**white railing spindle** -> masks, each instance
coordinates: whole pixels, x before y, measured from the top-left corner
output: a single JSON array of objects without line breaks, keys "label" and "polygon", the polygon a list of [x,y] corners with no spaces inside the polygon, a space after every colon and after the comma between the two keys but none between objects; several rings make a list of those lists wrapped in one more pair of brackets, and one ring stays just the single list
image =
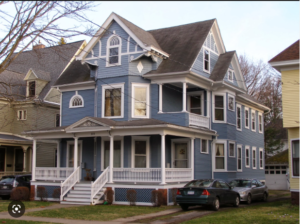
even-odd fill
[{"label": "white railing spindle", "polygon": [[65,194],[78,182],[79,182],[80,176],[79,178],[80,172],[80,166],[78,166],[74,172],[62,183],[61,184],[61,193],[60,200],[62,201]]},{"label": "white railing spindle", "polygon": [[166,182],[178,182],[191,181],[192,179],[192,169],[190,168],[166,168]]},{"label": "white railing spindle", "polygon": [[107,167],[97,179],[92,183],[91,188],[91,203],[93,203],[93,199],[97,194],[103,187],[108,181],[109,169],[109,167]]},{"label": "white railing spindle", "polygon": [[190,113],[189,114],[189,126],[193,126],[204,127],[209,129],[209,124],[210,120],[209,117],[204,116],[196,114]]},{"label": "white railing spindle", "polygon": [[36,180],[58,180],[62,181],[66,179],[69,175],[71,175],[74,170],[74,168],[72,167],[58,167],[60,168],[54,167],[36,167],[35,172],[36,170]]},{"label": "white railing spindle", "polygon": [[161,182],[161,168],[113,168],[113,181],[126,182]]}]

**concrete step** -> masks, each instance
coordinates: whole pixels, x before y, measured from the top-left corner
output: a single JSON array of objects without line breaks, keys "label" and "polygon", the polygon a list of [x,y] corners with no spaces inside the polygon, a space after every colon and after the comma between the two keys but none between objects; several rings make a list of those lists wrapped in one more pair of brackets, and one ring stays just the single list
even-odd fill
[{"label": "concrete step", "polygon": [[91,191],[91,186],[89,187],[76,186],[75,184],[74,189],[74,190],[78,190],[87,191]]},{"label": "concrete step", "polygon": [[61,201],[60,204],[73,204],[84,205],[88,205],[92,204],[90,202],[86,202],[76,201],[78,202],[72,201],[73,202],[65,201]]},{"label": "concrete step", "polygon": [[73,194],[85,195],[89,195],[92,193],[90,191],[78,190],[72,190],[71,189],[70,194],[72,193]]},{"label": "concrete step", "polygon": [[90,199],[91,196],[89,195],[85,195],[73,194],[69,193],[67,196],[67,197],[64,198],[86,198]]},{"label": "concrete step", "polygon": [[75,186],[86,186],[91,187],[91,182],[78,182],[80,183],[76,183]]},{"label": "concrete step", "polygon": [[72,198],[66,197],[65,196],[64,201],[74,202],[78,201],[79,202],[90,202],[91,201],[90,198],[84,198],[76,197]]}]

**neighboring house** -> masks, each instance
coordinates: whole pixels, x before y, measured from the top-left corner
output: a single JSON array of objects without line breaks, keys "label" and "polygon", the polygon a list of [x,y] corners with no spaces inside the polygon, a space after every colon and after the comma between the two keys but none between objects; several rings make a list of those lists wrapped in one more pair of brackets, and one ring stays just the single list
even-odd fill
[{"label": "neighboring house", "polygon": [[290,189],[291,193],[292,203],[299,204],[299,123],[299,88],[300,84],[299,79],[299,39],[297,41],[280,53],[270,60],[269,63],[276,69],[281,72],[282,84],[282,95],[283,117],[283,127],[288,129],[288,133],[289,152],[290,182]]},{"label": "neighboring house", "polygon": [[[33,129],[48,128],[59,126],[60,118],[60,92],[56,89],[51,87],[64,70],[75,58],[75,57],[85,45],[85,40],[73,43],[51,47],[46,47],[41,44],[34,46],[32,50],[22,52],[9,66],[7,69],[0,74],[0,166],[0,177],[9,174],[31,173],[32,167],[32,139],[24,136],[22,132]],[[36,165],[46,167],[56,165],[56,154],[57,142],[49,141],[47,142],[40,142],[38,146],[39,152],[36,156],[37,160]]]},{"label": "neighboring house", "polygon": [[[235,51],[226,52],[216,19],[161,29],[146,31],[116,14],[112,13],[81,53],[62,74],[54,86],[62,92],[61,111],[61,127],[27,131],[26,135],[34,138],[33,151],[32,192],[36,192],[38,185],[47,188],[49,200],[55,188],[61,188],[61,203],[98,204],[103,194],[103,188],[111,187],[114,191],[114,204],[128,204],[126,194],[128,189],[135,189],[137,193],[137,204],[150,206],[151,192],[156,189],[162,189],[168,197],[168,203],[171,203],[171,189],[176,188],[193,179],[204,178],[220,178],[226,180],[237,178],[255,178],[265,181],[263,113],[270,109],[251,98],[248,94]],[[60,140],[57,158],[59,167],[48,168],[36,167],[37,144],[42,140]],[[95,180],[92,183],[83,180]]]}]

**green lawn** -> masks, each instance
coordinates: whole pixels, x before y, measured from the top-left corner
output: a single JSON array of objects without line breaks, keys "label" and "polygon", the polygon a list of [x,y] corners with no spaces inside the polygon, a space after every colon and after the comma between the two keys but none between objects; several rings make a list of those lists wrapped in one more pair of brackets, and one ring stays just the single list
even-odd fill
[{"label": "green lawn", "polygon": [[247,206],[242,208],[221,210],[219,211],[203,217],[184,222],[186,224],[199,224],[197,223],[206,224],[212,224],[216,223],[229,224],[247,224],[251,223],[260,224],[274,224],[281,223],[290,224],[288,223],[294,224],[299,223],[299,206],[292,206],[289,199],[284,201],[281,201],[265,203],[258,205]]},{"label": "green lawn", "polygon": [[286,190],[271,190],[267,191],[269,192],[269,197],[273,198],[274,197],[280,198],[281,197],[287,197],[291,196],[291,195],[290,191]]},{"label": "green lawn", "polygon": [[[38,208],[42,206],[46,207],[47,206],[53,205],[55,203],[49,202],[33,201],[22,201],[22,202],[25,206],[25,212],[27,209],[34,208]],[[9,200],[1,200],[0,203],[0,212],[7,211],[8,209],[8,205],[9,205],[11,201]]]},{"label": "green lawn", "polygon": [[44,222],[40,222],[28,221],[18,220],[4,219],[0,219],[0,223],[15,224],[53,224],[55,223]]},{"label": "green lawn", "polygon": [[134,206],[112,205],[99,205],[95,206],[86,206],[74,207],[59,209],[55,209],[33,212],[26,213],[27,216],[46,217],[73,219],[86,220],[90,220],[107,221],[116,219],[120,218],[124,218],[139,215],[153,213],[173,208],[178,208],[178,206],[164,206],[160,207],[138,206]]}]

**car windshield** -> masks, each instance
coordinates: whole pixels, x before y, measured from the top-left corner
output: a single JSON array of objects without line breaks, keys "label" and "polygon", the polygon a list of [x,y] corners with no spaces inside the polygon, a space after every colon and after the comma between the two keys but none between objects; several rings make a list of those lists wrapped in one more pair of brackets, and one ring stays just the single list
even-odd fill
[{"label": "car windshield", "polygon": [[211,180],[194,180],[190,182],[185,185],[185,187],[209,187],[213,181]]},{"label": "car windshield", "polygon": [[238,187],[251,187],[251,180],[234,180],[229,183],[231,185],[229,186]]},{"label": "car windshield", "polygon": [[0,182],[1,183],[7,182],[5,183],[9,182],[12,182],[14,179],[14,177],[5,177],[1,179]]}]

